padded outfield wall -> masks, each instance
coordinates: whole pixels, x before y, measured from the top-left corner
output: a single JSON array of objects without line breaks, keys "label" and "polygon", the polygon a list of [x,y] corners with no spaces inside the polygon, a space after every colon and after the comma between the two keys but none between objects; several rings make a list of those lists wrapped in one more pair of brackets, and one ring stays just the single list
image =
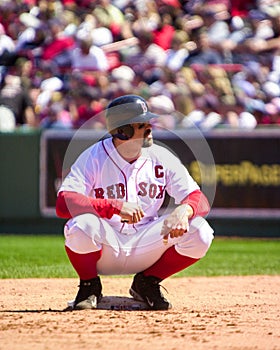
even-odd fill
[{"label": "padded outfield wall", "polygon": [[[232,131],[219,129],[202,135],[193,131],[180,130],[168,132],[154,131],[155,140],[175,152],[204,191],[210,200],[212,207],[208,220],[214,228],[217,235],[268,237],[280,237],[280,130]],[[62,233],[63,220],[56,218],[54,209],[56,193],[62,179],[62,173],[66,174],[71,164],[82,150],[106,135],[90,130],[78,132],[68,131],[49,130],[44,132],[36,131],[20,131],[13,133],[0,133],[0,162],[1,166],[0,185],[0,233]],[[168,208],[172,207],[172,201],[167,197],[164,205]]]}]

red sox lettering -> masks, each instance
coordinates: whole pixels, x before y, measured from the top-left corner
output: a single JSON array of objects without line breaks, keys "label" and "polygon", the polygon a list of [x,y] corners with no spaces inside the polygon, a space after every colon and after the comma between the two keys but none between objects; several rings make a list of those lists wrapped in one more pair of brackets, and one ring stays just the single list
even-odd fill
[{"label": "red sox lettering", "polygon": [[[124,199],[126,195],[126,187],[124,183],[117,183],[110,185],[103,188],[103,187],[94,188],[93,191],[95,195],[95,198],[106,199],[104,198],[113,199]],[[163,198],[165,187],[164,185],[155,183],[150,183],[142,181],[137,184],[137,188],[139,189],[137,194],[142,197],[146,197],[147,196],[152,199],[154,198],[159,199]],[[154,172],[155,178],[164,178],[164,169],[162,165],[156,165],[154,168]]]},{"label": "red sox lettering", "polygon": [[[116,183],[118,184],[113,184],[104,188],[99,187],[94,189],[95,196],[96,198],[105,199],[105,198],[112,199],[121,199],[125,198],[126,193],[125,186],[123,183]],[[163,198],[163,197],[165,186],[153,183],[149,184],[145,182],[141,182],[138,184],[139,192],[138,190],[138,195],[142,197],[149,196],[149,198],[153,199],[154,198],[159,199]]]}]

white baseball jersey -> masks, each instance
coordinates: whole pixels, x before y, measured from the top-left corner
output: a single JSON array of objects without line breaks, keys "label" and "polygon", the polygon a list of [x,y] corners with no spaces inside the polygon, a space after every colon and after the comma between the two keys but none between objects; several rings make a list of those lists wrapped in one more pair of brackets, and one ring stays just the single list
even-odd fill
[{"label": "white baseball jersey", "polygon": [[187,170],[178,158],[172,153],[164,147],[154,144],[150,147],[142,148],[142,153],[140,157],[131,164],[122,158],[113,144],[112,138],[108,138],[97,143],[86,150],[81,154],[71,168],[70,172],[65,179],[59,191],[72,191],[81,193],[94,198],[117,199],[124,201],[135,202],[141,206],[145,214],[144,218],[137,224],[131,224],[121,223],[119,215],[115,215],[110,219],[106,219],[110,225],[119,232],[127,234],[137,232],[137,227],[149,223],[158,217],[158,212],[163,203],[166,190],[169,195],[175,199],[175,203],[178,204],[189,194],[199,187],[189,174]]}]

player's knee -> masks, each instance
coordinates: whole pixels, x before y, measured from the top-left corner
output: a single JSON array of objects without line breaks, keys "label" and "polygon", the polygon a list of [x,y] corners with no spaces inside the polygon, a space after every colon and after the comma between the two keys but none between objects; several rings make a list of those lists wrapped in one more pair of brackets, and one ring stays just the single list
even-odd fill
[{"label": "player's knee", "polygon": [[211,230],[207,229],[208,230],[201,230],[198,235],[197,242],[197,247],[196,254],[197,254],[196,258],[201,258],[205,256],[211,245],[213,238],[214,238],[212,228]]},{"label": "player's knee", "polygon": [[99,218],[96,215],[88,213],[87,214],[83,214],[78,216],[73,219],[73,228],[74,228],[78,229],[86,234],[86,235],[91,236],[93,231],[100,226]]},{"label": "player's knee", "polygon": [[190,231],[187,235],[185,241],[184,239],[178,244],[176,248],[179,253],[183,255],[192,257],[193,258],[199,259],[205,256],[211,245],[212,241],[214,237],[213,234],[213,230],[207,222],[207,221],[202,218],[198,218],[191,226]]},{"label": "player's knee", "polygon": [[94,241],[92,233],[92,226],[94,223],[94,215],[88,214],[84,214],[69,221],[65,226],[64,231],[65,241],[65,245],[75,252],[83,254],[101,249]]}]

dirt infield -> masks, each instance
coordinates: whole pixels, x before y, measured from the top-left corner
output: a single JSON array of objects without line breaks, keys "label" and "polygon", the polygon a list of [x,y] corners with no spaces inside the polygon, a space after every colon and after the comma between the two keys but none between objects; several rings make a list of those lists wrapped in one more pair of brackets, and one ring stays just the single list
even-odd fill
[{"label": "dirt infield", "polygon": [[[63,311],[67,305],[67,301],[72,299],[76,295],[78,279],[42,279],[0,280],[0,350],[52,350],[57,349],[62,350],[99,349],[114,350],[123,349],[127,350],[190,349],[196,350],[207,349],[223,350],[250,349],[273,350],[280,349],[280,276],[251,276],[249,277],[222,277],[168,278],[163,284],[168,291],[167,297],[173,303],[173,309],[169,311],[129,311],[91,310],[67,312]],[[103,294],[127,297],[131,279],[127,278],[103,278]]]}]

